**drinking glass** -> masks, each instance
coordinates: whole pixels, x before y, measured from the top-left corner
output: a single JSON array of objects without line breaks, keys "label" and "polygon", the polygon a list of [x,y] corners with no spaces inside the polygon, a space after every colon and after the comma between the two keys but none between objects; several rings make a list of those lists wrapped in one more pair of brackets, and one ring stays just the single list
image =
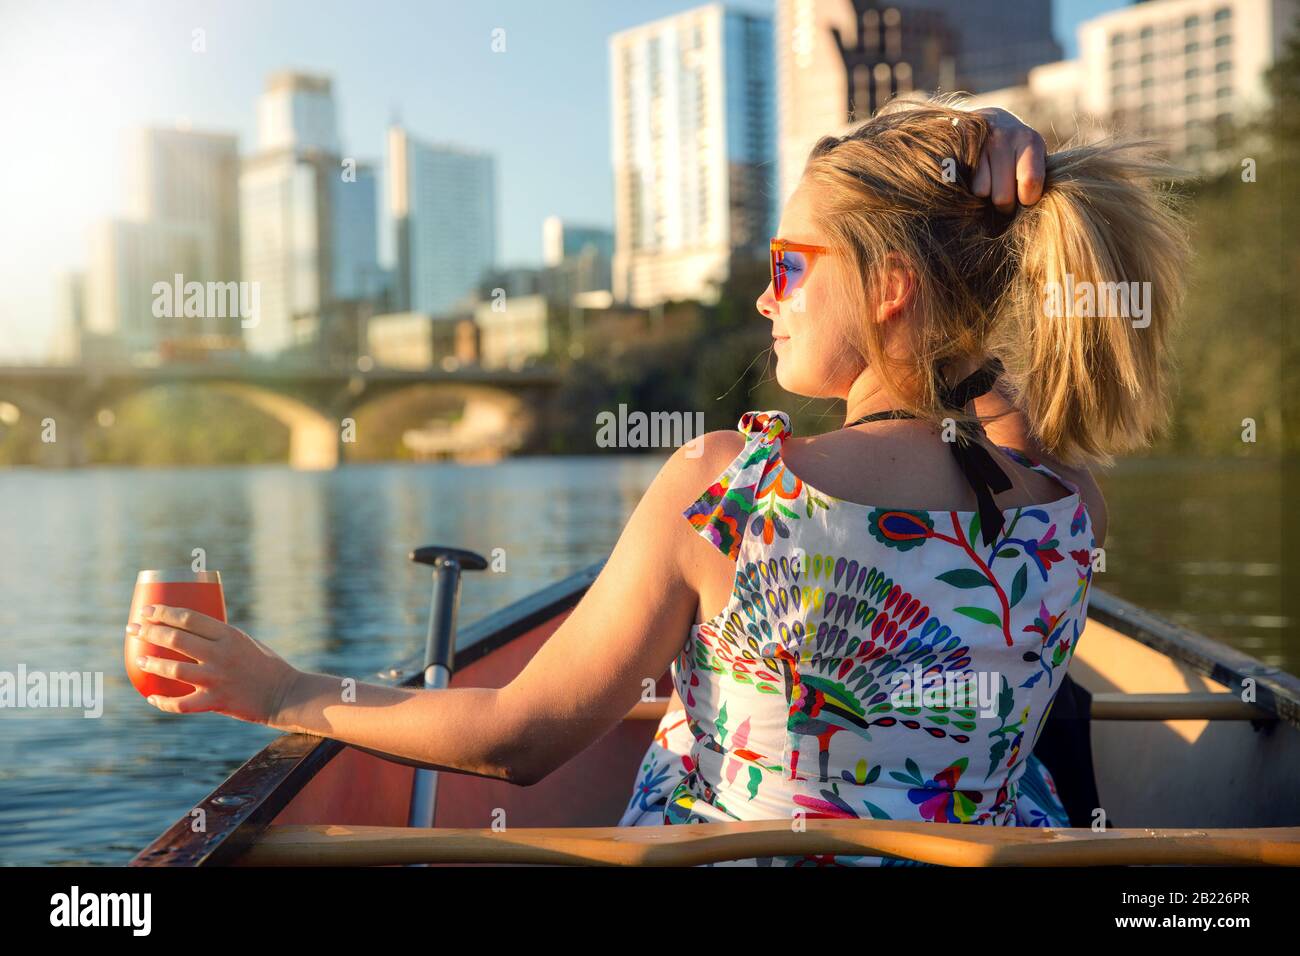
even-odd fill
[{"label": "drinking glass", "polygon": [[[140,615],[141,608],[152,605],[163,605],[194,610],[225,622],[226,608],[219,571],[173,570],[143,570],[138,574],[127,622],[144,623]],[[124,655],[127,674],[132,684],[142,696],[183,697],[195,690],[191,684],[139,670],[135,662],[138,657],[144,656],[191,662],[191,658],[179,652],[152,644],[136,635],[127,633],[125,640]]]}]

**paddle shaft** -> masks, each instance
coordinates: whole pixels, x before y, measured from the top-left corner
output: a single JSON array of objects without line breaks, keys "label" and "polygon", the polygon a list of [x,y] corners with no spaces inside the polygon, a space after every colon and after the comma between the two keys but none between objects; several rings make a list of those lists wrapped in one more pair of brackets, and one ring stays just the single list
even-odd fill
[{"label": "paddle shaft", "polygon": [[756,857],[822,854],[890,856],[946,866],[969,867],[1000,866],[1257,865],[1300,866],[1300,827],[1237,829],[1116,829],[1103,831],[866,820],[813,819],[799,831],[783,820],[662,827],[520,828],[499,831],[476,829],[423,829],[327,825],[268,827],[235,865],[359,866],[425,863],[682,866]]},{"label": "paddle shaft", "polygon": [[[424,659],[423,686],[427,689],[440,689],[449,686],[454,665],[454,641],[461,566],[455,557],[439,556],[433,566],[431,603]],[[437,771],[419,768],[414,774],[408,817],[408,827],[432,828],[436,804]]]}]

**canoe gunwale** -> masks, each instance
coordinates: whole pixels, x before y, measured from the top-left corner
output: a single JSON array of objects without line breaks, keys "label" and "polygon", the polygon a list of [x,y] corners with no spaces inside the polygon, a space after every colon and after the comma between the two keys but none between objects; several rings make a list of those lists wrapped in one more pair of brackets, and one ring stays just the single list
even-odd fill
[{"label": "canoe gunwale", "polygon": [[[314,776],[347,745],[335,740],[300,734],[282,734],[246,762],[193,808],[206,814],[206,833],[192,830],[193,809],[185,814],[131,860],[130,866],[206,866],[230,864],[264,830]],[[1166,620],[1098,588],[1091,589],[1089,616],[1237,691],[1246,677],[1256,679],[1257,706],[1300,728],[1300,678]],[[456,664],[458,668],[478,660],[559,613],[575,606],[606,564],[602,559],[461,629],[456,639]],[[419,686],[424,662],[418,654],[377,676],[375,682],[398,686]]]}]

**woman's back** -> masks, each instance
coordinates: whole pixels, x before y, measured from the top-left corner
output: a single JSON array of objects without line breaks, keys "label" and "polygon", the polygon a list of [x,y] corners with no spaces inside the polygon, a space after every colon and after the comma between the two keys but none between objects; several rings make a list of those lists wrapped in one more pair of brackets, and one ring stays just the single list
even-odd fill
[{"label": "woman's back", "polygon": [[[851,503],[887,501],[898,507],[934,510],[976,510],[976,498],[936,430],[926,423],[910,421],[872,423],[869,433],[845,428],[808,438],[788,437],[783,445],[781,457],[787,468],[812,486]],[[1049,502],[1074,492],[1054,478],[1007,458],[998,462],[1011,479],[1014,487],[998,496],[998,503],[1004,507],[1023,506]]]},{"label": "woman's back", "polygon": [[[1026,462],[1006,499],[1031,495],[1021,506],[1005,508],[1003,529],[989,545],[980,534],[978,511],[920,508],[951,488],[924,479],[924,445],[900,423],[895,459],[914,479],[887,506],[839,498],[786,460],[790,421],[783,412],[747,412],[738,425],[745,444],[713,485],[684,512],[689,522],[734,565],[734,588],[723,611],[693,627],[672,669],[685,714],[669,715],[660,731],[677,733],[680,765],[665,746],[666,766],[656,765],[654,748],[624,823],[643,822],[649,791],[666,794],[661,813],[666,823],[832,816],[996,824],[1064,822],[1048,778],[1028,757],[1085,621],[1093,539],[1087,507],[1074,489]],[[811,440],[798,449],[808,467],[845,460],[829,441]],[[890,463],[889,443],[872,434],[873,460]],[[873,865],[878,857],[844,857],[835,862]],[[861,441],[868,436],[840,433],[833,441]],[[940,456],[929,463],[936,471],[954,465]]]}]

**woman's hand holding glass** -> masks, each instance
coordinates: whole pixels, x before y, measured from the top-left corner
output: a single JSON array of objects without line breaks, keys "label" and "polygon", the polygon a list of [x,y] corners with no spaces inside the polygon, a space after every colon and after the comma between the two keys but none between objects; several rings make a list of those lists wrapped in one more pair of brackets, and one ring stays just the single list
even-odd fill
[{"label": "woman's hand holding glass", "polygon": [[249,722],[269,725],[274,723],[281,707],[300,672],[273,651],[238,628],[200,612],[184,608],[155,605],[142,609],[140,623],[132,623],[127,630],[146,642],[185,654],[191,661],[170,660],[157,657],[141,657],[136,663],[141,670],[194,685],[194,692],[179,697],[149,696],[148,701],[160,710],[175,713],[216,712]]}]

